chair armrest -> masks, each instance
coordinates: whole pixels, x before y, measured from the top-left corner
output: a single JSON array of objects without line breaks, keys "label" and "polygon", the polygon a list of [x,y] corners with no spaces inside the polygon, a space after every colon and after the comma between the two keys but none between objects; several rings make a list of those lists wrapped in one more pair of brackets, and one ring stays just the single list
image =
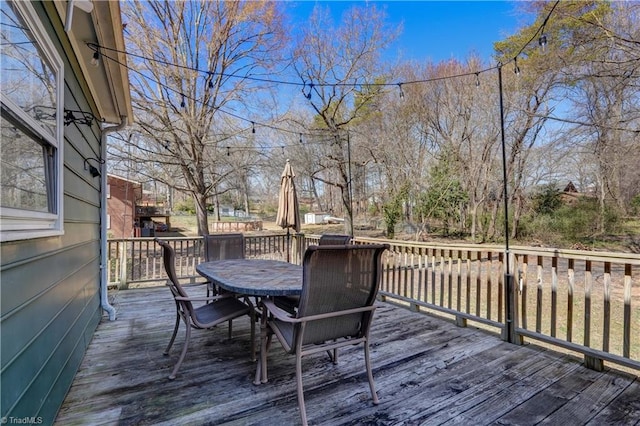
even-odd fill
[{"label": "chair armrest", "polygon": [[223,293],[225,294],[211,296],[207,297],[187,297],[177,296],[176,295],[175,300],[182,301],[192,301],[190,302],[199,301],[214,301],[223,299],[228,298],[235,298],[236,296],[235,294],[231,293]]},{"label": "chair armrest", "polygon": [[194,288],[199,286],[211,284],[211,282],[209,281],[206,281],[202,282],[190,283],[182,285],[183,288],[187,288],[194,287]]},{"label": "chair armrest", "polygon": [[369,311],[373,312],[377,307],[374,305],[351,309],[320,314],[297,318],[293,317],[287,312],[276,306],[272,300],[263,300],[263,305],[278,319],[285,322],[296,323],[301,323],[348,315],[356,313],[360,313]]},{"label": "chair armrest", "polygon": [[296,322],[294,317],[292,317],[290,313],[282,309],[276,305],[273,300],[267,299],[263,299],[261,302],[264,307],[278,319],[288,322]]}]

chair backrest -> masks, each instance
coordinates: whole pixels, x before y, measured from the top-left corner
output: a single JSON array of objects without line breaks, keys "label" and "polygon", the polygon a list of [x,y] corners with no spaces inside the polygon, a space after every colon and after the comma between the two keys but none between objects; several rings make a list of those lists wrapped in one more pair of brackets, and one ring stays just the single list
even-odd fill
[{"label": "chair backrest", "polygon": [[322,234],[319,239],[318,245],[343,245],[348,244],[351,240],[351,236],[347,235],[335,234]]},{"label": "chair backrest", "polygon": [[[164,266],[168,279],[168,284],[174,297],[188,297],[188,295],[179,282],[175,269],[175,253],[172,247],[165,241],[155,238],[154,241],[161,246],[163,253],[163,260]],[[180,309],[187,315],[191,315],[193,311],[192,303],[187,301],[181,301],[175,300],[179,310]]]},{"label": "chair backrest", "polygon": [[[297,318],[369,306],[374,303],[378,290],[382,274],[382,254],[390,246],[386,244],[366,244],[362,245],[339,245],[311,246],[306,250],[303,262],[303,287],[297,314]],[[372,316],[372,311],[310,322],[305,326],[303,344],[319,343],[342,337],[360,337],[367,333]],[[300,333],[300,324],[297,324],[294,333]]]},{"label": "chair backrest", "polygon": [[243,234],[239,233],[235,233],[233,234],[214,234],[204,236],[205,261],[229,259],[241,259],[245,257],[245,239]]}]

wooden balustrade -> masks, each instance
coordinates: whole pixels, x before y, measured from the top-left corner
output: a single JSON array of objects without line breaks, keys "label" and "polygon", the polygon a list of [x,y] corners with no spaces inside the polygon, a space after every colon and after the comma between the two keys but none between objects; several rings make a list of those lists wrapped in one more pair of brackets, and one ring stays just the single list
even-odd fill
[{"label": "wooden balustrade", "polygon": [[[164,282],[166,277],[162,263],[161,251],[153,238],[130,238],[126,239],[108,239],[108,285],[124,289],[131,284],[137,284],[155,282]],[[204,249],[202,237],[168,237],[163,239],[172,246],[176,254],[176,272],[179,278],[193,283],[200,278],[195,269],[196,265],[204,260]],[[258,237],[246,236],[246,257],[253,258],[286,259],[287,242],[286,235],[267,235]]]},{"label": "wooden balustrade", "polygon": [[[461,327],[472,321],[499,331],[506,340],[516,343],[528,338],[583,354],[587,365],[595,369],[602,369],[604,360],[640,370],[640,280],[637,276],[640,268],[640,255],[635,254],[520,247],[510,247],[510,271],[505,271],[504,247],[496,245],[440,244],[373,239],[357,237],[354,243],[387,242],[391,247],[384,257],[384,272],[379,295],[384,299],[402,304],[414,310],[427,309],[450,315]],[[134,283],[165,282],[160,252],[151,238],[109,240],[109,283],[122,288]],[[280,259],[286,260],[289,249],[291,262],[298,263],[307,245],[317,244],[318,236],[290,235],[247,236],[247,257]],[[200,280],[194,268],[203,258],[202,238],[165,238],[175,247],[177,258],[176,270],[180,278],[189,281]]]},{"label": "wooden balustrade", "polygon": [[209,224],[210,232],[214,233],[219,232],[238,232],[257,231],[261,231],[263,228],[263,221],[238,221],[234,222],[228,221],[222,221],[220,222],[212,222]]}]

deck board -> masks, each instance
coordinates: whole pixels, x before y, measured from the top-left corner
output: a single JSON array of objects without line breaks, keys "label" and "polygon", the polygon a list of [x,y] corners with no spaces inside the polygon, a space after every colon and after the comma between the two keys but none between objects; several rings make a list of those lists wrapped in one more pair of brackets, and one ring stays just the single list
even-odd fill
[{"label": "deck board", "polygon": [[[303,359],[305,394],[309,423],[316,425],[334,425],[545,424],[637,424],[640,420],[640,380],[637,375],[610,369],[598,373],[584,368],[579,359],[533,345],[516,346],[501,341],[499,336],[471,327],[457,327],[452,321],[411,311],[386,303],[380,303],[373,323],[371,357],[380,403],[377,407],[372,404],[364,367],[363,350],[359,347],[342,348],[338,366],[329,362],[325,353]],[[228,340],[226,325],[205,331],[194,330],[188,354],[175,381],[166,379],[182,347],[184,328],[180,332],[169,356],[162,355],[171,333],[175,316],[174,304],[167,287],[120,291],[115,302],[119,314],[116,321],[103,320],[95,334],[56,421],[56,425],[294,425],[300,423],[296,394],[294,357],[287,356],[276,341],[269,352],[269,383],[259,386],[252,385],[256,364],[249,359],[249,318],[234,321],[233,338]]]}]

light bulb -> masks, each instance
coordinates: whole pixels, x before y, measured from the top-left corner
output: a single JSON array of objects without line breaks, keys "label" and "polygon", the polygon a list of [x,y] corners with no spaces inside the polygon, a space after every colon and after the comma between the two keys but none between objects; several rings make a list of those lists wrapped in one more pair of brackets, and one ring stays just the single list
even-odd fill
[{"label": "light bulb", "polygon": [[544,51],[547,44],[547,38],[545,34],[542,34],[539,38],[539,44],[541,47],[543,51]]},{"label": "light bulb", "polygon": [[90,62],[91,65],[98,68],[100,55],[98,51],[95,51]]}]

